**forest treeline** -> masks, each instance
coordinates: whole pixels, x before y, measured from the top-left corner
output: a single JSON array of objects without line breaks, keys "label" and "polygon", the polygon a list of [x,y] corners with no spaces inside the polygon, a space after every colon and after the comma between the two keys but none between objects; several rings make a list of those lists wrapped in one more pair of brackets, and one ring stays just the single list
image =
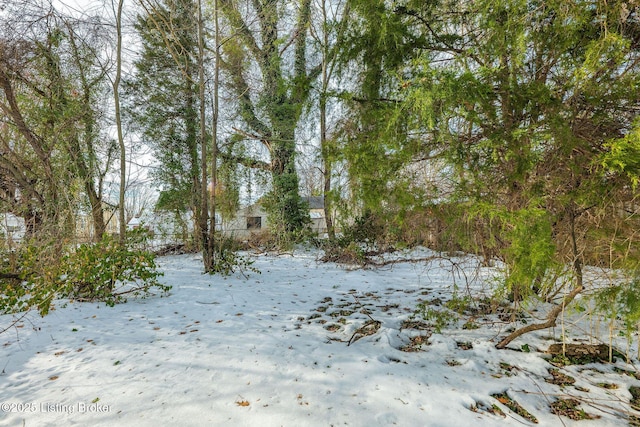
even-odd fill
[{"label": "forest treeline", "polygon": [[[636,0],[429,0],[253,0],[113,0],[93,9],[66,12],[44,0],[1,1],[0,70],[0,210],[24,218],[29,242],[55,242],[54,259],[73,238],[80,213],[87,213],[95,242],[104,238],[108,213],[117,208],[123,224],[127,190],[126,164],[145,146],[156,161],[151,177],[160,192],[154,209],[182,217],[186,212],[193,219],[187,240],[202,252],[206,272],[226,271],[236,259],[215,229],[215,216],[234,216],[244,192],[264,192],[261,200],[269,214],[271,245],[282,248],[308,238],[309,215],[301,195],[323,196],[327,232],[326,251],[334,256],[363,254],[363,242],[378,248],[422,243],[438,250],[474,252],[506,266],[502,291],[517,301],[532,297],[554,302],[561,309],[535,328],[552,326],[560,310],[585,291],[584,268],[587,264],[627,271],[629,280],[615,287],[613,299],[633,294],[638,261],[640,150],[640,2]],[[22,271],[15,259],[5,267],[7,276]]]}]

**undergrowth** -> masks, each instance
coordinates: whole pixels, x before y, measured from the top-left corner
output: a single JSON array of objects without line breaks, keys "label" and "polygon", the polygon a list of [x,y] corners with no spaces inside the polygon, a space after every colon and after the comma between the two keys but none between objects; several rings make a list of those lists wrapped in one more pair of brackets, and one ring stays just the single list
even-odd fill
[{"label": "undergrowth", "polygon": [[13,251],[5,250],[0,257],[0,271],[11,271],[16,277],[0,280],[0,313],[13,313],[36,309],[43,316],[48,313],[54,300],[58,298],[66,298],[82,301],[101,301],[111,306],[125,301],[127,296],[145,296],[151,294],[154,288],[165,294],[172,287],[161,284],[158,279],[163,275],[157,269],[155,255],[144,249],[148,234],[143,230],[133,230],[128,233],[126,241],[123,245],[113,237],[106,235],[98,242],[83,244],[78,246],[56,241],[26,241]]}]

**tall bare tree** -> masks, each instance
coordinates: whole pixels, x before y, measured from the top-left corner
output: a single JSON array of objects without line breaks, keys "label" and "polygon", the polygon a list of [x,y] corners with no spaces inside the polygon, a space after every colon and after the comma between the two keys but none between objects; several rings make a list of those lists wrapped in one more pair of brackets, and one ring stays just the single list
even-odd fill
[{"label": "tall bare tree", "polygon": [[124,0],[118,0],[117,7],[114,4],[114,10],[116,26],[116,73],[113,82],[113,88],[116,126],[119,151],[120,168],[119,205],[118,211],[119,215],[119,238],[122,245],[125,241],[126,227],[125,197],[127,176],[126,171],[126,146],[124,140],[120,103],[120,86],[122,71],[122,13]]},{"label": "tall bare tree", "polygon": [[335,76],[335,71],[338,64],[336,60],[340,48],[339,44],[343,36],[344,31],[349,20],[349,4],[345,1],[337,1],[321,0],[317,6],[318,18],[313,36],[318,44],[321,55],[321,73],[320,77],[319,100],[320,142],[320,152],[322,163],[324,212],[328,235],[331,240],[336,238],[333,214],[333,201],[332,176],[334,172],[334,163],[336,155],[335,135],[330,135],[328,128],[328,105],[331,95],[330,85]]}]

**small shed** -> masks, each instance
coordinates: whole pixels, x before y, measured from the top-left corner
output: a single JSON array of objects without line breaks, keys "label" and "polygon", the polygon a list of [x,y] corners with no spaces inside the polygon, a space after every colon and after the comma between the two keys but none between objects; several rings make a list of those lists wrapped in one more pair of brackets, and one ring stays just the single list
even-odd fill
[{"label": "small shed", "polygon": [[311,227],[314,232],[319,235],[326,233],[327,229],[324,207],[324,197],[320,196],[312,196],[310,197],[303,197],[303,200],[307,202],[309,207],[309,213],[311,221]]}]

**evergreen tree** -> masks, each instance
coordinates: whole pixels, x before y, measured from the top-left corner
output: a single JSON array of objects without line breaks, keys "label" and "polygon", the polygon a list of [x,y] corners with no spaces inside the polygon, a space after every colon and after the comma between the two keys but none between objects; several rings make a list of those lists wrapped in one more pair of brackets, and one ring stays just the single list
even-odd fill
[{"label": "evergreen tree", "polygon": [[634,161],[620,160],[620,153],[635,153],[633,122],[640,98],[637,64],[639,8],[626,2],[579,2],[524,0],[433,1],[367,2],[352,0],[352,8],[359,13],[349,61],[357,60],[363,70],[360,89],[364,101],[384,105],[385,109],[367,108],[367,114],[357,114],[356,139],[344,151],[351,164],[350,171],[360,188],[366,204],[369,194],[385,194],[393,174],[378,180],[368,171],[402,171],[415,159],[435,159],[446,162],[456,193],[446,201],[458,207],[459,225],[466,233],[470,224],[475,226],[473,239],[490,255],[500,256],[508,268],[504,289],[517,301],[536,292],[545,297],[558,294],[554,273],[564,266],[571,266],[574,283],[543,323],[530,325],[501,341],[500,348],[523,332],[552,326],[565,305],[584,289],[582,265],[609,257],[611,265],[640,259],[629,244],[629,231],[638,226],[632,217],[620,212],[633,201]]},{"label": "evergreen tree", "polygon": [[[402,212],[421,203],[425,194],[413,188],[410,192],[413,177],[407,173],[406,166],[422,156],[425,142],[407,120],[411,118],[400,109],[403,99],[399,89],[406,71],[410,73],[412,62],[426,44],[426,28],[413,25],[400,11],[407,9],[384,1],[348,0],[350,20],[345,35],[339,44],[341,69],[343,78],[352,82],[353,89],[343,92],[341,96],[349,112],[349,117],[343,120],[341,138],[343,143],[337,153],[337,159],[347,162],[351,194],[360,213],[366,216],[392,215],[398,221]],[[413,2],[426,11],[433,8],[432,2]]]},{"label": "evergreen tree", "polygon": [[[511,294],[525,297],[536,291],[548,296],[556,281],[544,279],[555,266],[571,265],[573,272],[573,286],[545,322],[529,326],[498,344],[502,347],[521,332],[553,326],[562,308],[584,289],[582,264],[610,251],[596,245],[598,235],[606,235],[610,242],[626,240],[627,236],[595,219],[605,214],[615,222],[621,205],[633,199],[626,182],[600,167],[610,148],[610,141],[628,135],[640,98],[640,79],[637,71],[638,9],[629,10],[624,2],[584,2],[504,0],[457,3],[454,8],[443,1],[439,14],[450,24],[432,37],[432,46],[421,53],[404,85],[405,112],[418,112],[417,117],[433,123],[431,135],[456,172],[459,199],[466,202],[466,219],[475,221],[483,228],[484,244],[491,246],[509,267],[506,288]],[[400,12],[412,21],[427,26],[429,22],[420,12],[407,7]]]},{"label": "evergreen tree", "polygon": [[[202,185],[199,149],[200,138],[199,133],[198,67],[197,62],[198,55],[197,12],[194,2],[189,0],[165,0],[157,2],[142,2],[145,12],[139,15],[135,27],[142,40],[142,49],[139,57],[135,63],[136,73],[126,84],[126,91],[129,104],[129,112],[135,124],[142,132],[144,142],[150,146],[158,163],[154,176],[163,186],[157,207],[175,212],[190,210],[195,220],[196,228],[200,226]],[[193,236],[200,240],[201,233],[196,229]]]}]

